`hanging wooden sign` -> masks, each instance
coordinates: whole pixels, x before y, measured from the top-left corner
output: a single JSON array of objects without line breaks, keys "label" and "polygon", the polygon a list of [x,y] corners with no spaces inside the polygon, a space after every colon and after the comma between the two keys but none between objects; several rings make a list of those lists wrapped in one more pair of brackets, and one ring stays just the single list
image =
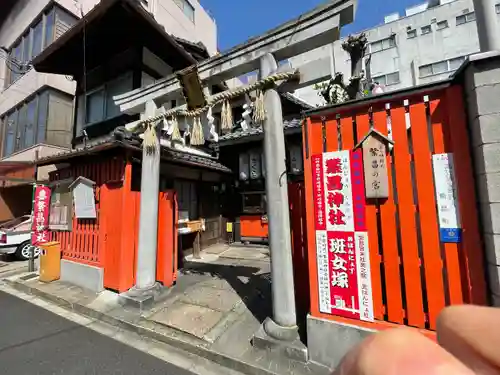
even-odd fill
[{"label": "hanging wooden sign", "polygon": [[361,147],[363,151],[363,160],[366,199],[383,199],[389,197],[389,187],[388,174],[387,157],[388,145],[394,142],[376,130],[372,128],[356,148]]}]

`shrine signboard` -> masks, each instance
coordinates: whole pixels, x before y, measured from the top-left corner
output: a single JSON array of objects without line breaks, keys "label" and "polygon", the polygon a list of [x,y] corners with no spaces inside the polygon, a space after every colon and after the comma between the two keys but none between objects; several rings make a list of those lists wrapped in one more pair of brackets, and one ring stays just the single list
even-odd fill
[{"label": "shrine signboard", "polygon": [[317,260],[320,312],[360,320],[373,321],[373,308],[368,240],[365,213],[365,190],[363,172],[362,149],[356,151],[348,150],[312,155],[313,186],[315,215],[316,251]]},{"label": "shrine signboard", "polygon": [[34,193],[32,227],[32,236],[31,241],[32,245],[37,246],[40,244],[50,241],[49,224],[49,208],[51,193],[51,191],[49,187],[41,185],[36,185]]}]

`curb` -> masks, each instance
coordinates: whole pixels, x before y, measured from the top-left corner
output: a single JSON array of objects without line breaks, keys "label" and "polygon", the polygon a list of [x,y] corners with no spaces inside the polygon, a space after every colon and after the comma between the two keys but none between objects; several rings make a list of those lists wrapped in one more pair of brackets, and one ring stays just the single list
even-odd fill
[{"label": "curb", "polygon": [[169,345],[206,359],[225,367],[249,375],[279,375],[279,374],[257,366],[236,359],[209,349],[167,336],[146,328],[119,318],[111,316],[101,312],[96,311],[78,303],[74,303],[42,291],[36,288],[33,288],[14,280],[5,279],[4,281],[14,288],[22,292],[42,298],[50,302],[56,303],[61,307],[85,316],[102,321],[108,324],[119,327],[138,334]]}]

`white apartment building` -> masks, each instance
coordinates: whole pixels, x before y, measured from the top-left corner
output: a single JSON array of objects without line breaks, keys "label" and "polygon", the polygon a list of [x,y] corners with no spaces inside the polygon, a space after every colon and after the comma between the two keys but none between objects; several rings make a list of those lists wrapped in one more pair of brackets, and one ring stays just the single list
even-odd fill
[{"label": "white apartment building", "polygon": [[[365,31],[369,43],[367,55],[371,55],[371,76],[384,87],[384,91],[392,91],[445,79],[458,68],[468,55],[479,52],[479,43],[472,0],[435,0],[406,9],[404,17],[394,13],[386,17],[384,24]],[[343,50],[341,45],[343,41],[339,40],[333,44],[292,59],[292,65],[298,67],[306,62],[319,58],[333,56],[332,71],[343,73],[346,81],[350,74],[350,61],[348,53]],[[312,86],[296,91],[297,96],[314,105],[324,103]],[[494,11],[500,14],[500,0]]]},{"label": "white apartment building", "polygon": [[[99,2],[99,0],[2,0],[0,16],[0,157],[5,158],[18,153],[39,143],[44,143],[69,147],[72,137],[73,99],[75,91],[75,84],[72,78],[59,75],[39,73],[30,67],[30,61],[58,38]],[[194,43],[202,43],[210,55],[217,53],[217,30],[215,22],[196,0],[137,0],[152,14],[157,22],[164,27],[167,33]]]}]

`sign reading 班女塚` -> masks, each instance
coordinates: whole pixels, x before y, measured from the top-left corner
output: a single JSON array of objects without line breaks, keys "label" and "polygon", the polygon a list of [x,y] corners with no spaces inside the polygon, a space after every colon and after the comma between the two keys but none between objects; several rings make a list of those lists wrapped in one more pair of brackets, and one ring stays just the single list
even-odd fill
[{"label": "sign reading \u73ed\u5973\u585a", "polygon": [[41,185],[37,185],[35,188],[33,205],[32,232],[31,244],[35,246],[50,241],[49,230],[48,231],[49,223],[49,210],[51,191],[49,187]]},{"label": "sign reading \u73ed\u5973\u585a", "polygon": [[368,239],[366,228],[365,209],[365,190],[363,173],[362,150],[345,150],[336,152],[329,152],[312,156],[313,188],[314,195],[316,242],[319,292],[320,312],[373,322],[373,309]]}]

